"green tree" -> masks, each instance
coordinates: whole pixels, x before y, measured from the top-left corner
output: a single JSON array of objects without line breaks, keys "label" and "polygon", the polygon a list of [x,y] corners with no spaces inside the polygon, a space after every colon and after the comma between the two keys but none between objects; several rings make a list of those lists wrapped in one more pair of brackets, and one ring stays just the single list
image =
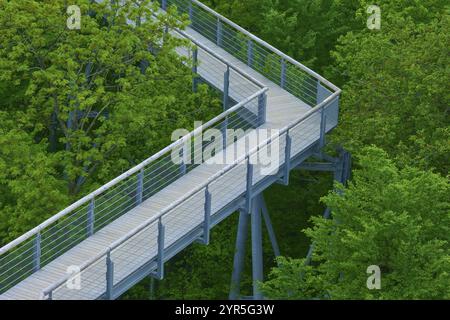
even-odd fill
[{"label": "green tree", "polygon": [[[423,171],[410,167],[398,168],[385,152],[375,147],[364,148],[359,160],[360,167],[354,171],[354,177],[347,189],[338,184],[336,191],[323,198],[324,203],[331,209],[333,219],[329,220],[318,217],[313,218],[314,227],[306,229],[306,233],[314,244],[313,266],[306,266],[304,260],[292,259],[280,259],[281,267],[272,271],[270,280],[263,284],[263,288],[267,295],[276,298],[309,298],[358,299],[450,299],[450,191],[448,179],[429,171]],[[369,265],[378,265],[381,270],[381,290],[369,290],[366,286],[367,276],[366,271]]]},{"label": "green tree", "polygon": [[[205,107],[210,100],[205,89],[196,94],[191,92],[192,73],[182,65],[190,61],[176,54],[175,48],[188,43],[165,32],[165,28],[183,28],[186,22],[178,18],[174,11],[152,18],[158,4],[151,5],[149,0],[128,2],[123,6],[114,1],[100,3],[84,0],[77,2],[83,13],[81,30],[66,29],[65,0],[40,1],[28,0],[14,2],[1,0],[0,5],[0,62],[1,72],[0,81],[21,90],[14,102],[14,94],[5,108],[21,109],[28,122],[34,124],[37,140],[48,140],[50,152],[59,154],[70,194],[77,195],[83,187],[90,189],[89,181],[105,181],[169,142],[169,128],[173,129],[186,124],[186,119],[178,116],[197,105],[200,115],[204,115]],[[128,24],[128,20],[140,22],[135,26]]]},{"label": "green tree", "polygon": [[450,96],[447,88],[450,81],[448,46],[449,39],[450,16],[443,1],[412,1],[415,5],[409,5],[402,1],[385,1],[382,6],[382,26],[380,31],[363,30],[359,32],[351,32],[340,39],[333,56],[337,59],[331,76],[343,85],[341,121],[334,141],[344,144],[346,148],[353,152],[358,152],[364,145],[375,144],[385,150],[402,165],[412,165],[427,169],[434,168],[446,176],[449,169],[448,156],[450,146],[448,142],[450,137],[449,114]]},{"label": "green tree", "polygon": [[[66,25],[66,0],[37,1],[33,0],[15,1],[0,0],[0,107],[0,238],[2,243],[9,241],[65,207],[72,201],[93,190],[170,143],[171,132],[177,128],[192,128],[194,120],[210,120],[220,109],[216,97],[203,84],[196,93],[192,92],[192,76],[189,57],[180,57],[174,50],[179,46],[191,46],[187,42],[165,32],[166,28],[183,28],[186,22],[173,11],[153,17],[158,6],[147,0],[127,2],[124,6],[119,6],[116,1],[98,3],[88,0],[76,1],[82,12],[81,30],[69,30]],[[140,21],[134,27],[128,21]]]}]

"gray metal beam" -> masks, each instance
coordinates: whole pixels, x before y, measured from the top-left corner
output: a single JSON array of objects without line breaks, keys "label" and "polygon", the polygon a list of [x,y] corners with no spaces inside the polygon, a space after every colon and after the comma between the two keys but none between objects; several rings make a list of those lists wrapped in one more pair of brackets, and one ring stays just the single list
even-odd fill
[{"label": "gray metal beam", "polygon": [[249,214],[243,210],[240,210],[238,227],[235,252],[234,256],[232,276],[230,289],[229,300],[237,300],[240,295],[240,288],[241,276],[244,268],[245,262],[245,253],[247,237],[248,232]]},{"label": "gray metal beam", "polygon": [[265,223],[272,246],[274,253],[275,256],[278,257],[281,255],[276,236],[270,217],[265,201],[264,197],[261,193],[258,197],[258,198]]},{"label": "gray metal beam", "polygon": [[261,211],[259,200],[255,198],[252,202],[251,219],[251,223],[252,255],[252,265],[253,287],[253,300],[261,300],[263,297],[262,293],[260,290],[259,285],[263,280],[263,257],[262,244]]},{"label": "gray metal beam", "polygon": [[313,163],[303,163],[296,168],[294,169],[297,170],[314,171],[331,172],[335,172],[336,170],[336,164],[332,163],[320,163],[317,162]]}]

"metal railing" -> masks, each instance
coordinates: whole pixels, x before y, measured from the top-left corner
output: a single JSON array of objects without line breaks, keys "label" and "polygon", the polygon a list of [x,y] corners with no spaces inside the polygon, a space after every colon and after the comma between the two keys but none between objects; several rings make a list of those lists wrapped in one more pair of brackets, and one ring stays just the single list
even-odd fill
[{"label": "metal railing", "polygon": [[[282,129],[278,135],[269,138],[264,141],[209,178],[206,182],[197,187],[174,203],[164,209],[156,216],[151,218],[112,244],[96,256],[85,263],[80,268],[80,275],[83,279],[85,286],[96,285],[96,280],[104,283],[103,294],[108,298],[114,298],[114,287],[119,281],[115,278],[114,274],[121,271],[114,262],[114,256],[119,258],[128,252],[131,248],[144,241],[148,252],[152,252],[150,243],[154,244],[153,252],[157,262],[157,276],[162,278],[165,249],[167,251],[165,226],[171,213],[184,208],[190,208],[195,204],[197,210],[203,210],[204,239],[209,237],[209,221],[215,212],[212,208],[212,197],[210,191],[213,184],[226,185],[222,180],[235,170],[240,170],[241,175],[240,182],[244,182],[244,193],[247,200],[245,205],[249,208],[252,188],[262,179],[257,174],[251,157],[257,157],[259,152],[266,152],[264,148],[270,148],[275,139],[284,142],[281,146],[280,155],[283,159],[280,164],[285,164],[284,169],[289,173],[291,160],[299,152],[319,141],[319,148],[323,146],[325,134],[337,125],[337,120],[339,91],[334,93],[302,117]],[[66,284],[72,276],[68,275],[42,292],[43,299],[51,299],[58,298],[58,293],[61,289],[61,296],[64,297]],[[141,258],[133,255],[132,260]],[[306,133],[311,136],[306,139],[305,134]],[[240,196],[240,191],[234,194]],[[93,273],[92,269],[98,271]],[[241,170],[242,166],[246,170]]]},{"label": "metal railing", "polygon": [[[172,36],[188,39],[192,45],[179,49],[193,61],[193,72],[207,72],[215,81],[215,86],[222,85],[224,112],[201,127],[175,142],[155,155],[65,209],[41,224],[0,249],[0,293],[4,292],[101,229],[108,224],[192,170],[204,160],[195,158],[189,163],[174,164],[170,156],[174,149],[180,148],[180,153],[183,153],[182,145],[186,144],[186,139],[194,140],[204,130],[212,128],[223,130],[235,128],[255,128],[262,124],[265,118],[265,96],[267,89],[257,80],[231,65],[223,58],[180,30],[168,30]],[[234,78],[239,81],[238,90],[231,95],[229,88]],[[215,64],[205,65],[196,59],[200,56],[214,60]],[[230,109],[229,105],[237,100],[237,104]],[[244,120],[243,113],[247,114]]]},{"label": "metal railing", "polygon": [[331,91],[336,91],[339,89],[330,82],[318,74],[269,44],[213,10],[197,0],[159,0],[163,9],[172,5],[176,6],[180,13],[188,15],[191,22],[190,28],[196,31],[226,51],[266,77],[273,82],[311,106],[314,106],[324,100],[320,101],[317,93],[320,86],[326,87]]},{"label": "metal railing", "polygon": [[[164,258],[168,238],[166,228],[169,218],[178,210],[194,206],[203,213],[204,239],[208,238],[210,217],[216,212],[210,190],[217,184],[223,185],[235,170],[240,170],[244,190],[231,193],[230,198],[246,195],[246,205],[250,206],[252,187],[264,178],[257,174],[251,159],[273,145],[275,138],[280,144],[280,165],[285,164],[283,169],[289,172],[292,158],[306,148],[317,143],[319,148],[325,144],[325,134],[337,125],[338,118],[340,90],[325,79],[213,11],[197,1],[173,1],[167,0],[161,6],[181,2],[188,4],[188,11],[193,17],[201,10],[216,21],[216,37],[210,39],[241,60],[246,60],[239,51],[222,45],[228,41],[221,31],[229,29],[236,33],[235,39],[246,39],[247,64],[302,100],[315,106],[308,113],[281,129],[279,135],[269,138],[213,175],[209,179],[145,222],[116,241],[107,248],[81,266],[80,271],[87,283],[101,283],[101,293],[108,298],[114,297],[114,286],[118,284],[119,275],[124,269],[119,262],[120,258],[136,245],[142,242],[157,262],[157,276],[162,277]],[[223,76],[223,93],[229,92],[230,72],[235,72],[261,88],[231,108],[227,108],[228,99],[224,99],[224,112],[207,123],[91,194],[85,197],[42,224],[6,246],[0,249],[0,268],[3,268],[3,261],[8,261],[9,265],[5,270],[23,278],[16,278],[15,283],[36,270],[48,261],[82,241],[110,222],[141,203],[198,166],[182,162],[178,164],[171,161],[170,154],[175,150],[184,158],[186,145],[208,128],[224,129],[234,127],[255,128],[265,122],[265,96],[268,89],[248,75],[238,70],[207,48],[197,43],[197,47],[224,64],[225,74],[221,68],[213,72]],[[64,297],[64,284],[72,277],[68,274],[43,291],[41,296],[47,299],[58,298],[59,293]],[[61,245],[60,241],[70,241],[63,249],[55,251],[53,257],[43,251],[43,240],[48,241],[47,248],[53,244]],[[12,271],[15,262],[28,263],[32,266],[27,273]],[[208,33],[197,27],[202,21],[193,19],[192,27],[204,35]],[[265,63],[255,63],[259,58],[256,50],[264,50]],[[260,67],[267,64],[269,60],[281,63],[274,69]],[[134,263],[145,263],[150,258],[134,256],[132,260],[143,259]],[[307,83],[316,84],[307,91]],[[249,109],[255,117],[248,117]],[[277,70],[274,77],[270,70]],[[190,37],[180,31],[181,36]],[[194,61],[199,52],[193,54]],[[300,80],[294,81],[298,73]],[[54,238],[48,236],[50,231]],[[198,66],[193,69],[198,72]]]}]

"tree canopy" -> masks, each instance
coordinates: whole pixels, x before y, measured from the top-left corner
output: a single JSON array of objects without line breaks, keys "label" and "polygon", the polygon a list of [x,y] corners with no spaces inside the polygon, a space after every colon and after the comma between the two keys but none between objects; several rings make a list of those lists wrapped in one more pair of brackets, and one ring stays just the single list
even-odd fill
[{"label": "tree canopy", "polygon": [[[187,23],[172,10],[156,18],[152,16],[159,5],[147,0],[109,6],[87,0],[77,1],[83,15],[80,30],[71,30],[66,27],[66,0],[41,1],[30,0],[18,1],[0,0],[0,91],[0,114],[1,130],[0,145],[0,190],[0,231],[2,243],[12,239],[54,214],[76,199],[99,186],[143,160],[169,143],[171,130],[182,127],[192,128],[194,119],[210,119],[218,111],[216,98],[203,86],[196,92],[192,92],[192,73],[189,67],[191,61],[176,54],[175,47],[189,44],[165,32],[166,28],[183,28]],[[135,25],[127,22],[136,21]]]},{"label": "tree canopy", "polygon": [[[307,299],[320,298],[345,299],[448,299],[450,295],[450,208],[450,188],[446,178],[432,172],[410,167],[398,168],[385,152],[375,147],[368,147],[363,149],[358,161],[359,167],[354,172],[353,178],[348,187],[338,185],[334,192],[322,198],[323,202],[332,210],[332,219],[313,217],[313,227],[307,229],[306,233],[314,244],[314,252],[311,265],[305,265],[305,259],[280,259],[280,267],[272,271],[270,280],[263,285],[265,291],[270,297]],[[379,266],[381,273],[381,290],[369,290],[366,285],[368,275],[367,268],[372,265]]]},{"label": "tree canopy", "polygon": [[[330,174],[293,172],[290,187],[272,186],[265,195],[283,256],[276,267],[268,238],[264,235],[264,268],[270,279],[261,285],[267,297],[281,299],[393,299],[450,298],[449,241],[450,216],[448,179],[450,146],[449,95],[450,71],[449,6],[446,0],[386,0],[381,3],[381,30],[368,30],[367,24],[369,0],[204,0],[205,3],[263,39],[331,80],[343,89],[339,125],[329,138],[327,152],[341,145],[356,158],[354,175],[348,186],[336,185],[334,191]],[[152,15],[159,3],[148,0],[128,1],[122,6],[111,0],[112,6],[87,0],[75,1],[82,11],[81,30],[71,30],[66,27],[66,0],[0,0],[0,200],[0,243],[7,243],[89,192],[166,146],[174,129],[192,127],[194,120],[208,120],[222,110],[216,93],[203,84],[193,93],[190,61],[177,55],[174,49],[184,42],[165,32],[166,27],[185,28],[189,22],[172,8],[156,18]],[[214,229],[211,247],[195,245],[168,263],[166,278],[158,286],[156,298],[227,298],[237,219],[233,216]],[[366,284],[370,264],[381,268],[381,290],[369,290]],[[124,298],[148,298],[148,283],[147,279],[127,293]],[[243,279],[243,293],[251,290],[251,270],[248,258]],[[314,257],[310,265],[303,258],[310,243],[314,243]],[[331,208],[332,220],[319,217],[325,207]]]}]

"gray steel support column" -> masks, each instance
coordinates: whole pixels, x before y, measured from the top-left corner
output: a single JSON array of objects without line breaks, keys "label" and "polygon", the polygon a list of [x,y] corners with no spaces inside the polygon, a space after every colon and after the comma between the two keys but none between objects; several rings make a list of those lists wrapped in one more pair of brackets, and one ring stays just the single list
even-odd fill
[{"label": "gray steel support column", "polygon": [[275,257],[276,256],[277,257],[281,256],[280,251],[276,237],[276,235],[272,225],[269,213],[265,202],[264,197],[261,193],[258,197],[258,199],[261,209],[266,226],[268,232],[269,238],[271,242]]},{"label": "gray steel support column", "polygon": [[263,297],[261,292],[259,288],[259,283],[263,281],[263,257],[262,244],[261,211],[260,204],[257,198],[252,201],[251,218],[251,223],[252,255],[252,266],[253,288],[253,300],[261,300]]},{"label": "gray steel support column", "polygon": [[250,216],[245,210],[240,210],[239,217],[238,229],[237,233],[235,254],[234,256],[232,276],[230,289],[229,300],[238,300],[240,293],[240,287],[241,275],[243,271],[245,262],[245,253],[246,245],[248,230],[248,225]]},{"label": "gray steel support column", "polygon": [[149,292],[150,290],[149,299],[151,300],[155,300],[155,279],[154,277],[150,277]]}]

